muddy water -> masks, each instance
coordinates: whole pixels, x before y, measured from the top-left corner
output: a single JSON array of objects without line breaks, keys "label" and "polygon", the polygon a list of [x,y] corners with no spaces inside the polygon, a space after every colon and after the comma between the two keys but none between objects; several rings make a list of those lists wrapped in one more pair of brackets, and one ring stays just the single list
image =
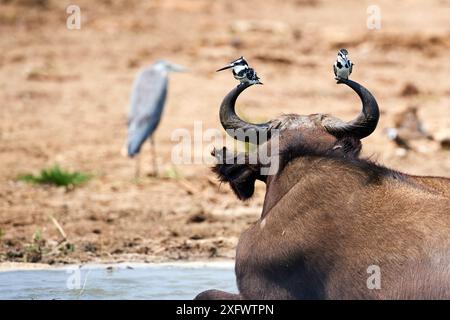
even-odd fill
[{"label": "muddy water", "polygon": [[204,290],[214,288],[232,292],[237,292],[232,262],[222,263],[188,263],[166,264],[145,264],[95,265],[73,266],[42,270],[20,270],[0,272],[0,299],[192,299],[198,293]]}]

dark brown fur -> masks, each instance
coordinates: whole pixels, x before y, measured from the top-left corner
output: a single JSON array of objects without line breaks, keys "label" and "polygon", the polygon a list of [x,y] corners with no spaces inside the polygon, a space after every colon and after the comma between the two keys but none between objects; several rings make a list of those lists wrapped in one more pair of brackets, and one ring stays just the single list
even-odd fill
[{"label": "dark brown fur", "polygon": [[[265,181],[267,187],[261,217],[241,235],[237,248],[235,269],[239,294],[235,295],[215,290],[206,291],[198,295],[199,299],[450,299],[450,179],[435,177],[417,177],[394,171],[359,157],[362,139],[375,130],[379,117],[378,104],[369,91],[357,83],[349,80],[341,80],[358,94],[362,102],[362,112],[353,121],[345,122],[327,115],[285,115],[263,124],[251,124],[239,118],[235,112],[236,97],[249,85],[236,87],[223,100],[220,111],[221,123],[225,129],[237,129],[271,133],[271,139],[261,146],[267,146],[279,139],[279,153],[270,155],[270,160],[275,164],[278,156],[280,166],[276,174],[265,176],[260,174],[261,164],[249,164],[246,154],[230,155],[225,153],[222,157],[244,160],[241,164],[225,164],[220,162],[214,169],[220,180],[229,183],[238,197],[244,201],[253,195],[255,180]],[[381,289],[369,289],[367,285],[369,267],[378,266],[381,272]]]},{"label": "dark brown fur", "polygon": [[[450,179],[412,176],[391,170],[367,160],[358,158],[360,142],[351,138],[336,139],[328,148],[314,149],[309,145],[291,147],[288,143],[281,151],[280,169],[277,175],[266,177],[267,190],[261,218],[241,236],[237,249],[236,262],[236,272],[239,296],[232,296],[216,291],[211,295],[203,292],[199,298],[284,299],[450,299],[450,283],[448,263],[450,255]],[[252,194],[254,181],[260,178],[256,167],[245,164],[237,165],[217,165],[214,170],[222,181],[229,181],[239,198],[246,199]],[[365,270],[371,265],[377,265],[381,267],[382,288],[370,290],[365,284],[369,275]],[[441,261],[429,262],[437,255],[442,257]]]}]

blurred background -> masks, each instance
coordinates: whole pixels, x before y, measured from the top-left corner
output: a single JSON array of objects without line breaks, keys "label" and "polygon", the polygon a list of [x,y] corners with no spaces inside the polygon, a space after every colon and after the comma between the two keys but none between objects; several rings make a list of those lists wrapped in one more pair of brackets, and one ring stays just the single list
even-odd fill
[{"label": "blurred background", "polygon": [[[413,174],[450,176],[450,66],[448,62],[450,46],[450,0],[417,1],[341,1],[305,0],[275,1],[173,0],[155,1],[119,0],[88,1],[24,0],[0,0],[0,261],[16,261],[54,263],[73,263],[91,261],[153,261],[188,259],[233,258],[235,245],[241,232],[260,215],[265,188],[259,183],[254,198],[245,203],[238,201],[227,186],[218,184],[208,165],[174,165],[171,160],[173,130],[183,127],[193,132],[194,121],[202,121],[204,129],[221,128],[218,115],[220,101],[236,83],[229,72],[216,74],[216,69],[243,55],[256,70],[265,85],[249,88],[238,101],[238,113],[250,121],[263,121],[284,113],[329,113],[348,121],[360,111],[360,100],[349,88],[335,83],[332,67],[338,48],[347,48],[355,66],[351,77],[369,89],[377,99],[382,113],[378,129],[363,142],[363,154],[384,165]],[[143,144],[141,178],[134,179],[134,162],[121,154],[127,135],[127,116],[132,83],[138,71],[160,57],[188,67],[190,72],[171,76],[166,107],[159,127],[155,134],[161,177],[149,176],[152,166],[150,144]],[[30,182],[26,174],[38,175],[43,169],[55,166],[82,177],[83,183],[58,186]],[[68,4],[77,5],[81,11],[80,30],[70,30],[66,26]],[[381,15],[381,29],[368,29],[369,4],[379,6]]]}]

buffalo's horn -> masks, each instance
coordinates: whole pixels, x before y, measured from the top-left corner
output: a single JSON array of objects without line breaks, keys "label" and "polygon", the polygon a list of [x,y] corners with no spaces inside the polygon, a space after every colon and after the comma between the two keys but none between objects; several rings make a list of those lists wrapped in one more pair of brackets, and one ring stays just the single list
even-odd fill
[{"label": "buffalo's horn", "polygon": [[365,88],[359,84],[351,80],[345,79],[338,79],[338,83],[344,83],[355,91],[361,99],[362,105],[362,111],[355,119],[349,122],[346,122],[335,119],[327,121],[327,122],[324,126],[328,132],[338,137],[343,136],[353,136],[361,139],[370,135],[375,129],[378,123],[379,117],[379,110],[377,102],[371,93]]},{"label": "buffalo's horn", "polygon": [[[220,120],[223,127],[234,139],[246,142],[252,142],[257,143],[261,142],[260,138],[270,139],[270,122],[259,124],[253,124],[245,121],[238,116],[235,111],[235,104],[238,96],[246,89],[253,84],[246,83],[244,84],[240,84],[228,93],[223,100],[220,109]],[[251,140],[253,136],[258,140]]]}]

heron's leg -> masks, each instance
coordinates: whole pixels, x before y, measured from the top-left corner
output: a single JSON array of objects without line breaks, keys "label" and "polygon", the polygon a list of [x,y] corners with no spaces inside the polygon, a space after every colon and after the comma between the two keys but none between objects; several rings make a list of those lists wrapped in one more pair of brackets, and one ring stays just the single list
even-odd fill
[{"label": "heron's leg", "polygon": [[139,179],[140,175],[140,154],[138,154],[134,157],[136,158],[135,163],[135,179]]},{"label": "heron's leg", "polygon": [[153,136],[149,138],[151,139],[150,140],[152,152],[153,170],[154,175],[157,177],[159,176],[159,172],[158,167],[155,144]]}]

